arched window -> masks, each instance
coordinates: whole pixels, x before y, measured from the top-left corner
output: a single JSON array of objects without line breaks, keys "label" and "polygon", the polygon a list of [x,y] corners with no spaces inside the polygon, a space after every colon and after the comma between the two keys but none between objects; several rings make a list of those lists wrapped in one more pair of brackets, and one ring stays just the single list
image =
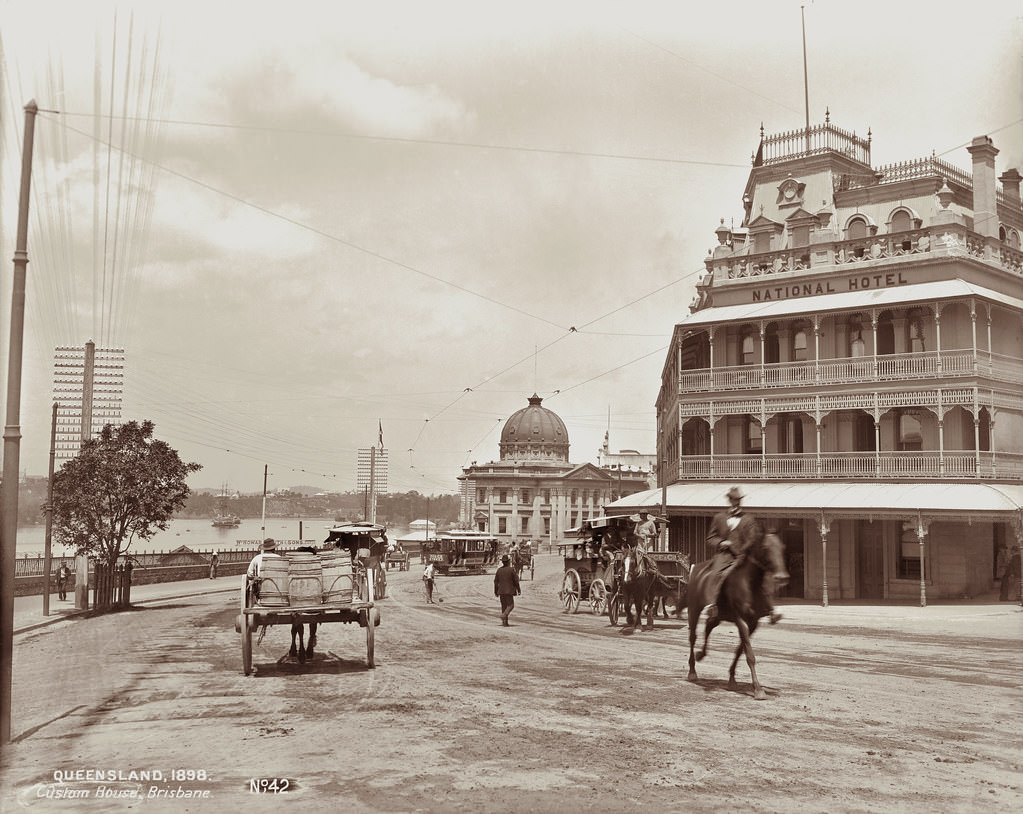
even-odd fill
[{"label": "arched window", "polygon": [[899,409],[896,414],[896,426],[898,442],[898,450],[903,451],[922,451],[922,426],[918,411],[914,409]]},{"label": "arched window", "polygon": [[847,239],[858,239],[865,238],[868,233],[867,223],[864,218],[856,217],[849,221],[847,228]]},{"label": "arched window", "polygon": [[808,357],[807,330],[801,327],[796,329],[792,336],[792,361],[806,361]]},{"label": "arched window", "polygon": [[918,309],[914,309],[908,312],[906,324],[907,328],[907,347],[910,353],[919,353],[925,351],[925,341],[922,314]]},{"label": "arched window", "polygon": [[900,209],[893,214],[890,223],[890,233],[906,231],[912,229],[912,220],[910,214],[904,209]]},{"label": "arched window", "polygon": [[866,346],[863,334],[863,323],[859,317],[854,317],[849,324],[849,356],[855,358],[866,356]]},{"label": "arched window", "polygon": [[739,363],[742,365],[751,365],[755,363],[756,359],[756,347],[754,339],[754,335],[751,330],[747,329],[742,332],[740,339],[740,352]]},{"label": "arched window", "polygon": [[[900,209],[893,214],[890,223],[890,233],[907,232],[913,228],[913,222],[910,213],[904,209]],[[911,251],[912,247],[912,240],[908,236],[898,244],[902,251],[907,252]]]},{"label": "arched window", "polygon": [[746,416],[745,421],[744,444],[744,454],[761,454],[763,448],[762,431],[759,422],[751,416]]}]

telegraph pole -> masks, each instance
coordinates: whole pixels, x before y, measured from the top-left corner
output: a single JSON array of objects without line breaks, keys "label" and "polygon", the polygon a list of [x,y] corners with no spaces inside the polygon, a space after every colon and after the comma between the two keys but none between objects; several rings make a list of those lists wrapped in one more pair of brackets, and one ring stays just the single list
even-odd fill
[{"label": "telegraph pole", "polygon": [[18,495],[20,460],[20,411],[26,282],[28,258],[27,247],[28,218],[35,119],[39,107],[32,99],[25,107],[23,153],[14,267],[7,385],[6,422],[3,437],[3,482],[0,494],[0,745],[9,743],[11,735],[13,634],[14,618],[14,573],[16,565]]},{"label": "telegraph pole", "polygon": [[43,601],[43,616],[49,616],[49,610],[50,588],[49,583],[52,561],[52,552],[53,484],[55,464],[55,445],[58,409],[59,404],[55,401],[52,408],[51,429],[51,438],[49,458],[48,485],[46,507],[46,519],[44,553],[44,578]]}]

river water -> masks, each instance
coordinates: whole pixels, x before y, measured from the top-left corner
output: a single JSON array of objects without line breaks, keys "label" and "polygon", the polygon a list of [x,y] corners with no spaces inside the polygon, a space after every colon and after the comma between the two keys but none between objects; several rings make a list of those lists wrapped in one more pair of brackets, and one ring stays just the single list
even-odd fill
[{"label": "river water", "polygon": [[[166,531],[159,531],[150,539],[132,544],[130,552],[135,553],[171,551],[185,545],[193,551],[229,550],[237,547],[252,548],[267,536],[279,541],[303,541],[308,544],[319,545],[327,538],[327,529],[336,524],[332,518],[284,518],[272,517],[263,521],[259,518],[242,519],[240,525],[233,528],[213,527],[209,518],[172,519]],[[31,525],[18,527],[17,556],[44,554],[45,525]],[[388,539],[392,539],[408,534],[408,528],[403,526],[387,528]],[[54,556],[74,554],[55,543],[51,551]]]}]

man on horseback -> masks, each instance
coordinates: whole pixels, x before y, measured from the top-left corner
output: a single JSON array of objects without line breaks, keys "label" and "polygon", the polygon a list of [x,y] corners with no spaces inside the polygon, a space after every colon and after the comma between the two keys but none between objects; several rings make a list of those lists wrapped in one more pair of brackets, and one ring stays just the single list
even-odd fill
[{"label": "man on horseback", "polygon": [[[718,614],[717,602],[723,582],[727,576],[743,558],[751,544],[758,524],[756,518],[743,512],[741,503],[745,495],[739,487],[733,486],[726,495],[731,505],[727,512],[720,512],[714,516],[706,540],[717,549],[708,571],[707,596],[712,600],[704,609],[708,620],[716,618]],[[775,625],[783,616],[775,610],[770,595],[765,591],[765,599],[770,609],[769,623]]]}]

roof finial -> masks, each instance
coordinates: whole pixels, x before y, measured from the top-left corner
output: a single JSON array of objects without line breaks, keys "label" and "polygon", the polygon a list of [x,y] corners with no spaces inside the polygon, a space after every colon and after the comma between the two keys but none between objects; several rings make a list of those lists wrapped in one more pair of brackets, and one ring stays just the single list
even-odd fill
[{"label": "roof finial", "polygon": [[761,122],[760,129],[760,136],[763,140],[765,131],[763,122]]},{"label": "roof finial", "polygon": [[830,121],[830,111],[829,107],[826,107],[826,113],[825,120],[826,124],[831,122]]}]

